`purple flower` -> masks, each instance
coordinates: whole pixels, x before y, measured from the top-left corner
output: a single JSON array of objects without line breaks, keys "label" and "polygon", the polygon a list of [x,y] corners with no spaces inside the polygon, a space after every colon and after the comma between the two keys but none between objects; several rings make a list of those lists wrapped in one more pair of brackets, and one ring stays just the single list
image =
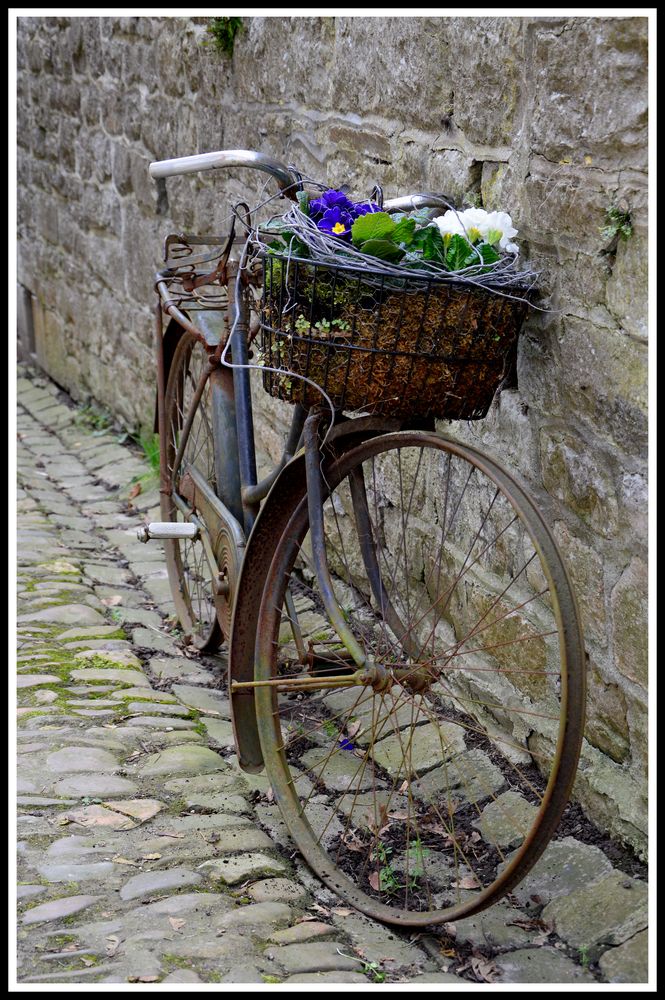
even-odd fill
[{"label": "purple flower", "polygon": [[320,198],[314,199],[309,202],[309,207],[310,217],[316,221],[329,210],[335,208],[345,212],[353,212],[354,206],[349,200],[343,192],[337,191],[331,189],[323,193]]},{"label": "purple flower", "polygon": [[353,743],[346,737],[340,737],[338,744],[340,749],[353,751],[355,748]]},{"label": "purple flower", "polygon": [[332,207],[327,210],[321,219],[317,221],[317,228],[323,232],[344,238],[350,238],[354,218],[349,211],[344,211],[338,207]]},{"label": "purple flower", "polygon": [[354,205],[356,216],[362,216],[368,214],[372,214],[381,211],[380,207],[376,203],[370,202],[361,202]]}]

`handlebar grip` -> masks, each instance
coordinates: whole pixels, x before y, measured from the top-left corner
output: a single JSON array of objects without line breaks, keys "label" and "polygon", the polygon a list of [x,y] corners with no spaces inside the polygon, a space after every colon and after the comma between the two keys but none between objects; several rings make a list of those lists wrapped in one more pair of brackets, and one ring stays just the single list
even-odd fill
[{"label": "handlebar grip", "polygon": [[454,207],[453,200],[444,195],[426,192],[428,193],[418,193],[402,196],[387,200],[383,203],[383,210],[387,212],[409,211],[424,208],[437,208],[448,209]]},{"label": "handlebar grip", "polygon": [[223,150],[152,162],[149,167],[149,175],[156,179],[205,170],[238,167],[248,167],[261,170],[270,174],[275,178],[283,194],[295,201],[299,183],[290,169],[280,162],[264,154],[246,150]]}]

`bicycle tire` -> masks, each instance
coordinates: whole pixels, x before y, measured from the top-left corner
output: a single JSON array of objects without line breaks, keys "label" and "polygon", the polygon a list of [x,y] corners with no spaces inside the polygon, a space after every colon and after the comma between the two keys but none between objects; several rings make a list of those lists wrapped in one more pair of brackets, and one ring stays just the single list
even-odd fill
[{"label": "bicycle tire", "polygon": [[[224,641],[213,593],[213,583],[217,573],[210,568],[201,540],[165,539],[164,544],[165,558],[170,587],[179,622],[192,643],[203,652],[215,652]],[[201,343],[190,332],[184,332],[176,346],[165,390],[165,439],[166,469],[172,490],[178,490],[182,469],[175,470],[174,465],[181,432],[201,374],[208,365],[208,355]],[[216,490],[211,390],[208,382],[199,401],[183,459],[184,467],[189,463],[195,465],[212,488]],[[164,521],[184,521],[183,514],[174,502],[172,492],[161,492],[161,513]]]},{"label": "bicycle tire", "polygon": [[[263,591],[257,631],[255,694],[261,747],[272,788],[291,836],[310,866],[337,895],[360,910],[387,923],[422,927],[470,916],[503,897],[524,877],[550,841],[568,799],[580,752],[584,721],[585,665],[583,639],[575,597],[553,536],[527,491],[493,459],[436,433],[408,431],[367,440],[324,466],[326,547],[337,596],[358,641],[383,671],[375,686],[308,691],[288,632],[294,611],[286,608],[287,592],[296,597],[297,614],[308,620],[310,653],[323,641],[322,663],[335,647],[308,557],[307,499],[298,503],[276,548]],[[370,530],[354,508],[350,485],[362,473]],[[379,582],[370,582],[372,560],[379,565]],[[341,674],[338,662],[328,672]]]}]

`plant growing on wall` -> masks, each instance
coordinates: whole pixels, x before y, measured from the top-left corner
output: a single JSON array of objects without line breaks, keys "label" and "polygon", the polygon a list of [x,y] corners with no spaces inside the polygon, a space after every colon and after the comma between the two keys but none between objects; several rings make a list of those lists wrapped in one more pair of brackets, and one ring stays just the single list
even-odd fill
[{"label": "plant growing on wall", "polygon": [[230,58],[233,54],[235,40],[236,36],[242,29],[242,18],[238,17],[219,17],[210,19],[212,20],[205,31],[212,37],[203,44],[213,44],[217,51]]}]

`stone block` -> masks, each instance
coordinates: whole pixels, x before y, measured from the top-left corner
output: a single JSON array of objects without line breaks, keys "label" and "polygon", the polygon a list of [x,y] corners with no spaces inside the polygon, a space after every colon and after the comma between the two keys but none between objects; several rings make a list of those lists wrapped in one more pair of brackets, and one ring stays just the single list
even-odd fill
[{"label": "stone block", "polygon": [[648,585],[648,572],[646,563],[635,557],[627,566],[612,592],[611,598],[613,622],[612,628],[616,666],[624,676],[646,688],[648,683],[647,595]]},{"label": "stone block", "polygon": [[592,451],[586,441],[572,431],[542,429],[541,434],[541,462],[543,483],[549,494],[574,513],[595,532],[604,538],[612,538],[618,530],[618,506],[613,478],[607,461],[598,450]]}]

